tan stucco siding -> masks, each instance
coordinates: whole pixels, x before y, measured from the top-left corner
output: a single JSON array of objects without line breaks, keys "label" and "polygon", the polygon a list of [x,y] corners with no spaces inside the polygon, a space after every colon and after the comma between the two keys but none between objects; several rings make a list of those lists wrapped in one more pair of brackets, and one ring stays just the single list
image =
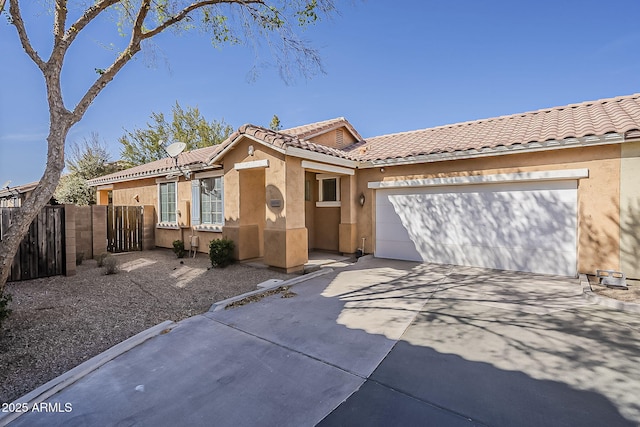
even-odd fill
[{"label": "tan stucco siding", "polygon": [[[226,221],[224,234],[237,242],[236,256],[242,259],[263,255],[265,263],[287,270],[301,269],[307,258],[307,231],[305,225],[304,176],[300,158],[285,158],[284,154],[256,142],[248,138],[244,138],[223,158],[225,175],[225,213]],[[268,160],[268,167],[235,170],[235,164]],[[254,155],[250,156],[248,152],[249,145],[254,145]]]},{"label": "tan stucco siding", "polygon": [[621,269],[628,277],[640,279],[640,142],[622,144],[620,176],[620,227],[621,231],[620,248]]},{"label": "tan stucco siding", "polygon": [[287,157],[286,164],[286,171],[285,182],[286,194],[285,198],[286,204],[286,216],[287,228],[305,228],[305,204],[304,200],[305,192],[305,171],[301,165],[301,159],[291,157]]},{"label": "tan stucco siding", "polygon": [[380,168],[365,169],[358,171],[357,183],[357,194],[364,193],[367,200],[364,207],[358,210],[358,238],[366,237],[365,252],[371,254],[374,250],[374,222],[375,194],[373,190],[367,188],[368,183],[380,181],[480,175],[587,168],[589,172],[589,178],[580,180],[578,187],[578,271],[590,273],[599,268],[619,268],[619,249],[620,234],[617,225],[619,196],[620,192],[620,145],[610,145],[533,153],[439,162],[415,165],[397,166],[385,166],[383,173]]},{"label": "tan stucco siding", "polygon": [[314,228],[315,230],[314,249],[318,249],[332,251],[338,251],[339,247],[339,239],[340,207],[319,207],[316,211]]},{"label": "tan stucco siding", "polygon": [[309,200],[305,200],[305,226],[308,231],[308,244],[310,249],[315,248],[315,213],[316,209],[315,205],[317,198],[317,186],[315,176],[315,174],[311,172],[305,172],[305,186],[308,186],[309,196]]},{"label": "tan stucco siding", "polygon": [[[157,207],[158,188],[154,177],[135,181],[122,182],[113,184],[112,195],[112,201],[114,205],[119,206],[153,205]],[[138,196],[138,201],[135,200],[135,196]]]},{"label": "tan stucco siding", "polygon": [[[177,209],[179,213],[177,217],[179,228],[175,229],[159,228],[155,229],[155,243],[156,247],[171,248],[174,240],[184,240],[186,249],[190,248],[191,201],[191,181],[187,181],[184,177],[181,177],[177,187],[178,194],[177,195]],[[158,201],[158,184],[155,178],[148,178],[135,181],[131,181],[119,183],[114,183],[112,192],[113,202],[114,206],[139,206],[150,205],[154,207],[156,213],[159,212]],[[204,242],[210,240],[209,235],[218,233],[202,232]],[[208,251],[208,247],[204,248],[203,243],[200,243],[199,249],[203,251]]]},{"label": "tan stucco siding", "polygon": [[345,127],[341,127],[341,128],[319,135],[309,139],[312,142],[329,147],[341,149],[350,145],[358,141],[355,138]]}]

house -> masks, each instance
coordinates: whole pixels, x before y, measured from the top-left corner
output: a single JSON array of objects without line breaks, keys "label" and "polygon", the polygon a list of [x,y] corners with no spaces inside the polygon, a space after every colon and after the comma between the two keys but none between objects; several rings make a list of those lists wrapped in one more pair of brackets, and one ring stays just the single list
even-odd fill
[{"label": "house", "polygon": [[220,145],[183,153],[176,159],[164,159],[92,180],[90,184],[97,187],[99,203],[106,204],[110,193],[116,205],[151,205],[156,213],[155,245],[169,248],[175,238],[190,242],[190,236],[198,236],[199,250],[206,251],[210,240],[227,236],[235,241],[237,259],[262,258],[267,265],[289,271],[301,270],[310,250],[372,253],[380,257],[574,276],[600,269],[622,270],[629,277],[640,277],[640,94],[614,98],[364,139],[344,117],[275,132],[255,125],[244,125]]},{"label": "house", "polygon": [[0,207],[21,207],[24,201],[31,192],[36,188],[40,181],[30,183],[12,187],[7,186],[0,189]]}]

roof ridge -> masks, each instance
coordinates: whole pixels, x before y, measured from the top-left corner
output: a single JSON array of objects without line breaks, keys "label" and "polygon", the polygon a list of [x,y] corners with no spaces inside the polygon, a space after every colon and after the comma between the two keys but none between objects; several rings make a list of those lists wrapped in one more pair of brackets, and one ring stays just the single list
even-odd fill
[{"label": "roof ridge", "polygon": [[291,127],[286,129],[281,130],[281,132],[286,132],[286,131],[298,128],[308,127],[315,126],[326,123],[343,121],[347,121],[345,117],[344,116],[340,116],[340,117],[314,122]]}]

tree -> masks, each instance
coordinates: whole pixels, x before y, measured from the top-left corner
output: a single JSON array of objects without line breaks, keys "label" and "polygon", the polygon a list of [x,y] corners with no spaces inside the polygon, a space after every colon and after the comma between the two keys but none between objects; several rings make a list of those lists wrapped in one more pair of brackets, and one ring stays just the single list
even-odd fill
[{"label": "tree", "polygon": [[87,185],[87,180],[82,178],[78,175],[74,174],[69,174],[61,177],[57,188],[54,193],[54,197],[57,203],[64,204],[72,204],[84,206],[94,204],[96,203],[96,198],[95,189]]},{"label": "tree", "polygon": [[[48,150],[46,167],[38,185],[22,205],[18,220],[9,226],[0,243],[0,292],[4,289],[10,265],[22,239],[36,215],[49,200],[58,184],[64,165],[64,151],[65,141],[71,127],[78,123],[99,94],[142,49],[143,44],[169,29],[178,31],[203,30],[210,34],[214,45],[236,43],[267,44],[279,65],[283,78],[292,75],[292,63],[301,74],[308,76],[322,67],[317,52],[299,39],[296,34],[296,27],[312,24],[334,10],[332,0],[99,0],[88,2],[71,2],[60,0],[42,3],[43,11],[48,11],[51,4],[53,22],[51,50],[47,60],[32,44],[22,14],[20,0],[9,0],[8,19],[15,28],[24,51],[41,72],[45,83],[49,113]],[[110,14],[116,14],[115,24],[121,34],[128,37],[127,44],[108,67],[96,69],[96,78],[72,108],[66,105],[61,82],[62,68],[71,48],[88,25],[99,18]]]},{"label": "tree", "polygon": [[122,145],[121,158],[134,165],[138,165],[168,157],[162,145],[171,142],[183,142],[187,145],[186,150],[191,150],[221,143],[233,132],[233,127],[225,122],[215,120],[208,122],[202,115],[197,107],[188,107],[185,111],[177,101],[172,110],[173,114],[173,121],[169,124],[162,113],[151,113],[152,123],[147,123],[147,129],[136,129],[127,132],[118,140]]},{"label": "tree", "polygon": [[278,116],[274,114],[274,116],[273,116],[269,126],[271,130],[275,131],[279,131],[282,130],[282,126],[280,120]]},{"label": "tree", "polygon": [[96,204],[96,198],[95,189],[87,186],[87,180],[117,171],[121,169],[118,165],[110,161],[110,156],[107,148],[105,144],[101,142],[97,133],[92,133],[90,139],[84,138],[82,144],[73,143],[66,164],[69,174],[62,176],[54,194],[56,201],[60,203],[82,205]]},{"label": "tree", "polygon": [[71,146],[71,152],[66,161],[67,168],[69,169],[70,173],[78,176],[86,180],[94,178],[117,171],[118,167],[114,165],[105,143],[100,141],[98,134],[94,132],[89,139],[84,138],[82,144],[73,143]]}]

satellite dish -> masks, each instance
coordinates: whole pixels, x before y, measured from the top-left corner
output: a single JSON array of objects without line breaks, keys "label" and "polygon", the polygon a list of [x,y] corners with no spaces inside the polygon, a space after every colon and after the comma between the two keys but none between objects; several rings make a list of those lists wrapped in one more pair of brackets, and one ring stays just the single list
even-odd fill
[{"label": "satellite dish", "polygon": [[166,151],[169,156],[173,158],[176,158],[179,154],[183,152],[186,147],[186,144],[182,142],[175,142],[166,147]]},{"label": "satellite dish", "polygon": [[10,180],[6,181],[2,186],[1,189],[8,188],[12,181]]}]

